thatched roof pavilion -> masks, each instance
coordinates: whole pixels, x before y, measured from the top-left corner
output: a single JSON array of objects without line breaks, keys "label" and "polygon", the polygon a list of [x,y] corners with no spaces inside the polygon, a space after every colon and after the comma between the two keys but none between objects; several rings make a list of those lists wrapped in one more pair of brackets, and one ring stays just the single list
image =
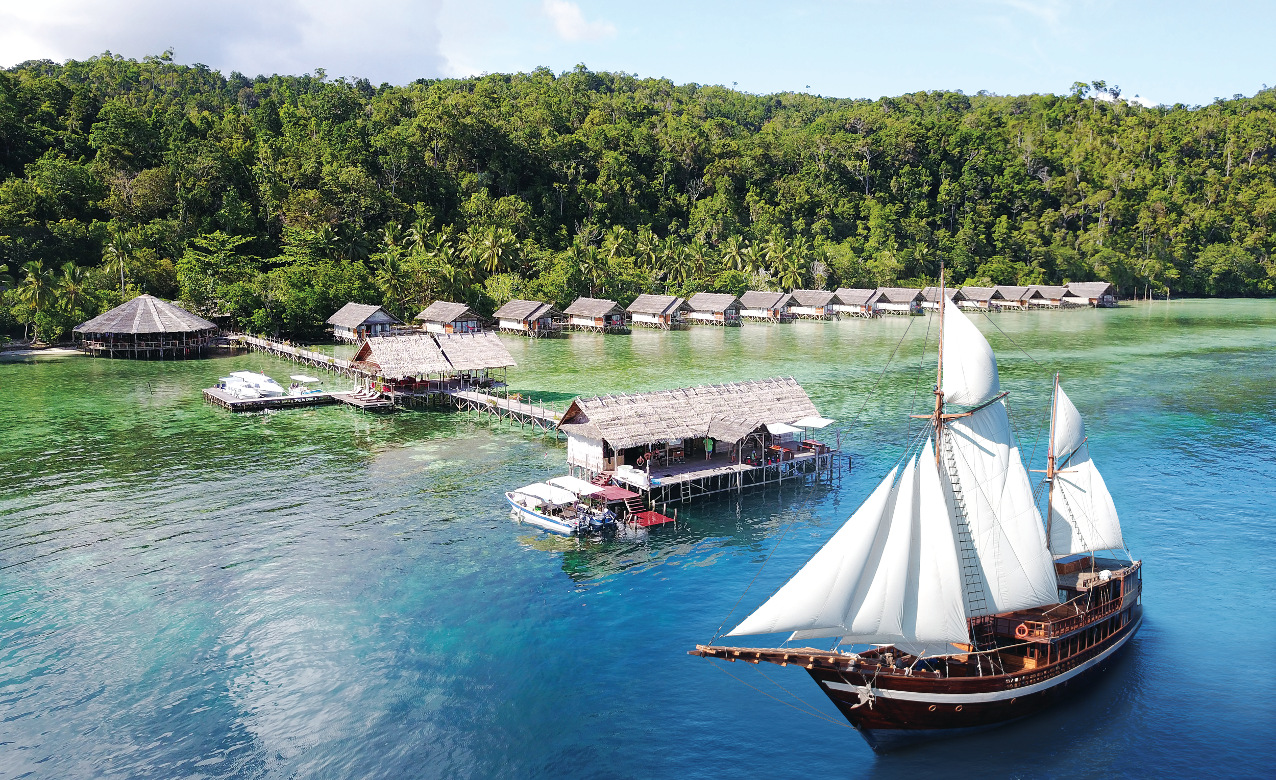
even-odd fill
[{"label": "thatched roof pavilion", "polygon": [[414,318],[422,322],[427,332],[443,334],[479,332],[482,327],[480,317],[465,304],[443,301],[434,301]]},{"label": "thatched roof pavilion", "polygon": [[914,288],[903,288],[881,287],[876,290],[870,301],[880,312],[892,314],[920,314],[923,297],[920,289]]},{"label": "thatched roof pavilion", "polygon": [[789,309],[791,302],[790,294],[782,292],[760,291],[747,291],[740,298],[742,308],[741,315],[743,319],[777,322],[787,322],[791,320]]},{"label": "thatched roof pavilion", "polygon": [[795,317],[825,320],[837,316],[833,307],[836,296],[833,292],[822,290],[806,290],[800,289],[792,291],[792,300],[790,306],[790,311]]},{"label": "thatched roof pavilion", "polygon": [[[940,287],[931,286],[922,289],[922,304],[923,308],[936,309],[940,294]],[[963,299],[961,291],[957,288],[951,287],[944,287],[944,293],[947,298],[955,303],[959,303]]]},{"label": "thatched roof pavilion", "polygon": [[1005,308],[1027,309],[1033,298],[1040,298],[1040,294],[1028,286],[997,285],[992,288],[998,293],[1003,301],[1000,305]]},{"label": "thatched roof pavilion", "polygon": [[1068,293],[1068,287],[1059,285],[1032,285],[1029,290],[1038,294],[1040,298],[1033,297],[1029,302],[1030,306],[1056,308],[1071,305],[1076,305],[1080,303],[1065,299]]},{"label": "thatched roof pavilion", "polygon": [[352,360],[356,366],[384,379],[398,381],[411,377],[445,376],[452,371],[453,367],[444,355],[434,337],[428,334],[413,334],[409,335],[372,337],[363,342]]},{"label": "thatched roof pavilion", "polygon": [[965,286],[961,288],[962,294],[962,300],[957,303],[960,308],[976,310],[999,310],[1006,300],[997,289],[992,287]]},{"label": "thatched roof pavilion", "polygon": [[201,355],[212,345],[218,331],[217,325],[170,303],[147,294],[143,294],[94,318],[75,327],[73,332],[81,339],[82,349],[88,354],[101,356],[142,358],[185,357]]},{"label": "thatched roof pavilion", "polygon": [[835,298],[833,304],[834,311],[863,317],[873,317],[876,313],[876,306],[871,302],[875,294],[875,289],[859,288],[838,288],[834,293]]},{"label": "thatched roof pavilion", "polygon": [[516,365],[514,360],[497,335],[490,332],[443,335],[435,338],[444,356],[456,372],[471,372],[495,369],[503,369]]},{"label": "thatched roof pavilion", "polygon": [[769,379],[662,391],[575,399],[563,415],[559,428],[572,437],[604,442],[612,448],[617,449],[713,435],[723,441],[734,443],[762,425],[778,423],[790,424],[804,418],[817,417],[819,413],[804,390],[791,378]]},{"label": "thatched roof pavilion", "polygon": [[356,342],[368,337],[390,332],[392,324],[402,324],[400,320],[380,306],[373,304],[364,304],[349,302],[327,320],[327,324],[332,325],[335,337],[342,340]]}]

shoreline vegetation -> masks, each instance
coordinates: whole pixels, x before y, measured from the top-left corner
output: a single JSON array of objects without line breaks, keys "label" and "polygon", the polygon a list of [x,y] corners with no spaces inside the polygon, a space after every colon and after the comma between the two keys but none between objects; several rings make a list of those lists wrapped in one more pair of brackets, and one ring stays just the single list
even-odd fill
[{"label": "shoreline vegetation", "polygon": [[933,91],[867,101],[796,94],[755,95],[718,87],[577,69],[416,81],[401,87],[313,74],[251,78],[175,63],[169,52],[137,61],[106,54],[83,61],[31,61],[0,71],[0,333],[55,342],[76,325],[142,292],[166,298],[235,328],[300,338],[318,338],[328,317],[347,301],[376,303],[407,320],[436,298],[464,301],[485,315],[515,297],[565,305],[582,295],[628,302],[641,293],[743,292],[748,289],[924,286],[934,281],[943,257],[953,286],[1109,280],[1127,296],[1271,296],[1276,288],[1276,89],[1195,106],[1142,107],[1102,81],[1075,84],[1070,94],[1009,96]]}]

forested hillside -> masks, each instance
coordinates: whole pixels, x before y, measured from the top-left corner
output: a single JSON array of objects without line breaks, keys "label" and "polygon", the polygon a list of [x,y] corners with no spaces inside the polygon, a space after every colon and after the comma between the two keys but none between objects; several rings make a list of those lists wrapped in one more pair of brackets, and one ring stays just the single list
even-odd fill
[{"label": "forested hillside", "polygon": [[1276,162],[1276,90],[1199,107],[1142,108],[1102,84],[1075,85],[1071,95],[1004,96],[925,92],[876,100],[846,100],[798,94],[759,95],[583,69],[418,82],[399,87],[305,75],[248,78],[173,63],[167,54],[138,62],[105,55],[81,63],[28,62],[0,73],[0,259],[5,297],[0,330],[35,324],[47,338],[139,291],[172,298],[255,331],[310,335],[346,300],[382,303],[407,318],[436,297],[464,299],[487,311],[514,296],[568,302],[588,293],[627,301],[640,292],[880,285],[934,279],[943,258],[954,282],[1024,283],[1106,279],[1124,290],[1211,295],[1270,295],[1276,282]]}]

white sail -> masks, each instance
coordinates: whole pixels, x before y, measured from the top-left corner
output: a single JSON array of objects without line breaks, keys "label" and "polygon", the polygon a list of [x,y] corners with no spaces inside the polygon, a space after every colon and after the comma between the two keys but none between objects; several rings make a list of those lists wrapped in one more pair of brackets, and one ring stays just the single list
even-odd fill
[{"label": "white sail", "polygon": [[766,602],[728,635],[743,635],[793,631],[841,624],[849,608],[851,600],[864,579],[871,582],[886,540],[884,529],[893,510],[896,469],[892,469],[870,496],[815,556]]},{"label": "white sail", "polygon": [[985,402],[996,396],[1000,391],[996,361],[990,345],[976,326],[951,300],[945,299],[942,370],[942,387],[945,403],[967,406],[975,406]]},{"label": "white sail", "polygon": [[956,471],[951,481],[962,502],[982,581],[967,593],[967,611],[972,617],[1058,603],[1054,565],[1045,543],[1045,530],[1011,429],[1005,404],[1000,400],[968,416],[952,420],[946,428],[946,465]]},{"label": "white sail", "polygon": [[896,485],[893,471],[855,515],[791,581],[730,633],[735,635],[792,631],[792,639],[840,636],[848,643],[890,643],[934,647],[968,640],[953,525],[935,464],[933,447],[928,443],[920,458],[908,461]]},{"label": "white sail", "polygon": [[1064,392],[1062,387],[1057,387],[1055,402],[1055,416],[1053,426],[1054,440],[1052,446],[1052,453],[1057,460],[1062,460],[1079,448],[1086,438],[1084,426],[1080,413]]},{"label": "white sail", "polygon": [[1051,499],[1050,548],[1055,555],[1061,555],[1124,548],[1124,543],[1114,502],[1103,479],[1090,457],[1082,417],[1060,386],[1056,396],[1053,451],[1057,461]]},{"label": "white sail", "polygon": [[904,634],[918,643],[969,642],[964,592],[952,516],[943,490],[932,444],[928,441],[920,457],[920,504],[917,553],[916,599],[912,624],[906,622]]}]

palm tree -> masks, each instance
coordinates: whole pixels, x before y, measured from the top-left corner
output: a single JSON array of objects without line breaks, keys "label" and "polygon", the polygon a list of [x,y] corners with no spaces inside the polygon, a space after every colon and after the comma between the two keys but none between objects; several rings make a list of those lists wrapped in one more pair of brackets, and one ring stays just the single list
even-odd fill
[{"label": "palm tree", "polygon": [[686,247],[684,254],[684,261],[690,264],[692,270],[696,276],[702,276],[705,272],[710,262],[710,257],[711,251],[701,238],[697,237]]},{"label": "palm tree", "polygon": [[475,236],[471,230],[466,235],[466,240],[470,242],[465,249],[471,254],[474,265],[481,267],[490,275],[497,273],[510,264],[517,247],[517,241],[511,230],[493,226]]},{"label": "palm tree", "polygon": [[791,253],[790,248],[783,235],[778,228],[772,231],[767,238],[764,249],[768,269],[775,275],[779,275],[781,268],[784,267]]},{"label": "palm tree", "polygon": [[430,238],[430,223],[428,219],[424,218],[420,218],[413,223],[406,236],[408,245],[413,252],[423,252],[427,251]]},{"label": "palm tree", "polygon": [[397,247],[400,242],[402,237],[401,230],[401,226],[396,223],[388,223],[382,231],[382,240],[385,246],[390,247]]},{"label": "palm tree", "polygon": [[602,246],[607,260],[613,261],[622,256],[629,254],[631,235],[623,226],[615,225],[606,232],[603,239]]},{"label": "palm tree", "polygon": [[335,260],[340,254],[340,239],[336,232],[331,225],[325,224],[316,232],[316,241],[317,247],[325,258]]},{"label": "palm tree", "polygon": [[778,281],[784,289],[792,290],[801,288],[806,276],[806,261],[805,257],[794,252],[784,259],[781,266],[777,271]]},{"label": "palm tree", "polygon": [[654,269],[658,266],[660,251],[659,239],[654,235],[650,229],[644,226],[639,229],[636,237],[634,250],[637,259],[649,268]]},{"label": "palm tree", "polygon": [[[23,266],[24,277],[17,288],[18,300],[28,306],[37,314],[45,309],[56,301],[56,288],[55,279],[51,270],[44,267],[43,261],[30,261]],[[38,330],[32,329],[32,341],[38,340]]]},{"label": "palm tree", "polygon": [[746,244],[742,252],[743,262],[743,268],[750,276],[754,276],[763,270],[766,266],[766,258],[762,249],[757,244]]},{"label": "palm tree", "polygon": [[375,280],[385,296],[386,301],[392,309],[401,313],[407,296],[407,279],[402,266],[402,249],[391,244],[381,254],[381,264],[377,271]]},{"label": "palm tree", "polygon": [[728,267],[738,270],[744,271],[746,267],[744,252],[746,246],[739,236],[733,234],[720,246],[720,255]]},{"label": "palm tree", "polygon": [[120,295],[122,300],[124,296],[126,266],[130,263],[133,248],[124,234],[116,232],[112,236],[103,251],[104,268],[111,273],[118,271],[120,282]]},{"label": "palm tree", "polygon": [[589,282],[589,297],[595,297],[595,290],[606,269],[606,257],[595,247],[578,242],[571,247],[571,254],[583,277]]},{"label": "palm tree", "polygon": [[65,313],[70,314],[74,313],[90,300],[89,293],[89,288],[86,271],[72,262],[67,262],[62,267],[62,275],[57,284],[56,295]]}]

